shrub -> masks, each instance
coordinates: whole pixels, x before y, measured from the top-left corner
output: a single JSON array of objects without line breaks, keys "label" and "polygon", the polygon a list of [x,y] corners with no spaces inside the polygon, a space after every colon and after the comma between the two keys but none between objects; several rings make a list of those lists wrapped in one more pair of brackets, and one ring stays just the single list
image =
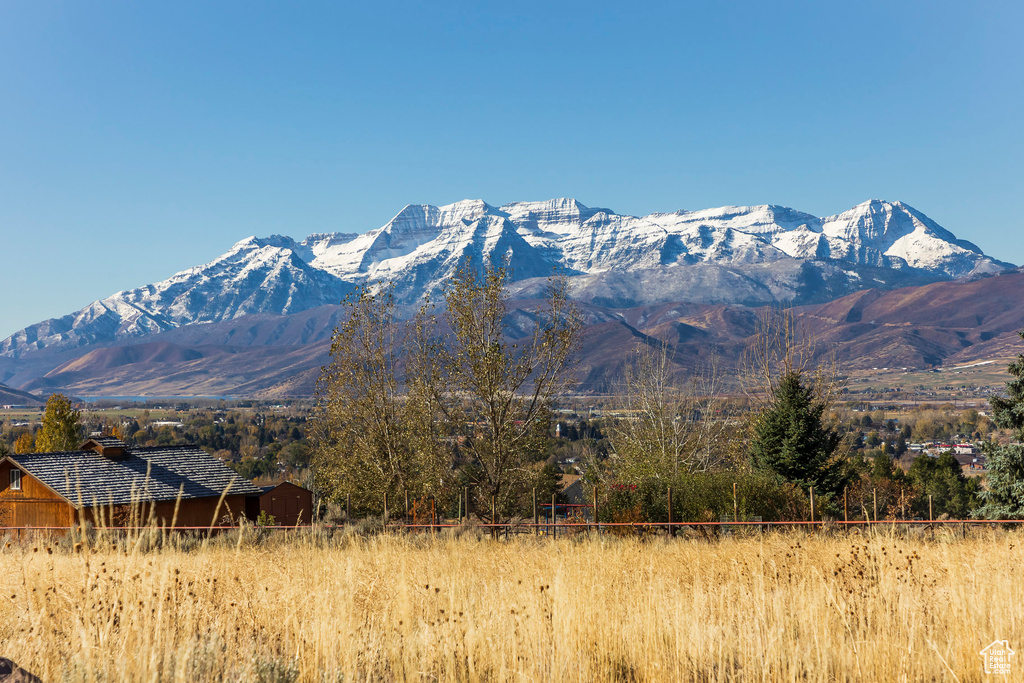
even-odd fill
[{"label": "shrub", "polygon": [[685,522],[715,521],[723,515],[732,515],[734,511],[733,484],[736,483],[736,498],[740,519],[760,517],[765,521],[781,521],[807,519],[810,507],[808,497],[798,486],[784,482],[774,474],[761,471],[733,470],[721,470],[709,472],[683,475],[671,481],[651,479],[639,484],[625,485],[614,484],[608,488],[599,508],[600,521],[631,521],[664,522],[668,519],[667,489],[673,487],[673,516],[676,521]]},{"label": "shrub", "polygon": [[259,516],[257,517],[256,524],[261,527],[276,526],[277,524],[276,518],[265,510],[261,510]]}]

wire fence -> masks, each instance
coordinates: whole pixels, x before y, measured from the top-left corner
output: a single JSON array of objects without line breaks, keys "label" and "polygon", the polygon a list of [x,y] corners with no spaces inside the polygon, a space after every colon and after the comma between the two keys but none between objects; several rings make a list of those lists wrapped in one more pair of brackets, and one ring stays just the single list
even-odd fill
[{"label": "wire fence", "polygon": [[721,536],[739,533],[760,533],[783,529],[799,529],[824,532],[846,529],[941,529],[957,528],[965,536],[969,527],[1012,528],[1024,523],[1024,519],[933,519],[931,495],[928,499],[928,518],[879,518],[878,497],[873,491],[873,518],[866,509],[862,519],[849,519],[847,497],[844,490],[842,519],[815,518],[815,490],[810,488],[809,520],[765,520],[742,511],[735,483],[733,489],[733,515],[721,515],[719,521],[686,521],[674,517],[673,490],[670,486],[666,491],[667,519],[659,521],[602,521],[597,486],[593,491],[593,504],[559,502],[554,494],[550,503],[540,503],[534,489],[532,516],[506,516],[506,521],[500,521],[496,499],[492,496],[489,517],[483,509],[470,511],[468,486],[460,497],[456,515],[447,518],[438,508],[433,497],[411,501],[407,493],[404,497],[404,514],[389,506],[389,496],[383,495],[382,515],[353,516],[350,497],[346,497],[344,519],[341,523],[265,524],[253,519],[242,519],[226,525],[227,516],[209,525],[179,525],[155,519],[148,525],[95,524],[87,519],[68,526],[0,526],[0,535],[21,537],[36,532],[51,534],[88,531],[109,533],[168,532],[214,535],[241,529],[286,532],[314,531],[327,533],[346,532],[353,528],[359,533],[426,533],[457,530],[475,530],[497,537],[530,535],[543,536],[569,536],[584,533],[627,535],[665,534],[674,537],[692,532]]},{"label": "wire fence", "polygon": [[[935,528],[1013,527],[1024,524],[1024,519],[957,519],[935,520],[905,519],[871,520],[767,521],[670,522],[622,522],[564,521],[552,520],[540,522],[519,521],[490,522],[474,520],[442,521],[431,523],[407,523],[403,521],[390,521],[380,527],[381,532],[428,532],[458,529],[478,529],[483,531],[500,532],[504,535],[513,534],[561,535],[583,531],[597,533],[632,530],[636,533],[665,533],[670,536],[689,529],[706,529],[723,530],[748,529],[762,531],[777,529],[834,530],[854,528],[914,527]],[[217,532],[238,531],[239,525],[177,526],[155,524],[150,526],[87,526],[88,530],[99,532],[134,532],[157,531],[180,532]],[[342,531],[364,520],[355,520],[349,524],[255,525],[249,527],[268,531],[297,532],[314,530],[331,531]],[[77,524],[73,526],[0,526],[0,533],[25,532],[78,532],[82,527]]]}]

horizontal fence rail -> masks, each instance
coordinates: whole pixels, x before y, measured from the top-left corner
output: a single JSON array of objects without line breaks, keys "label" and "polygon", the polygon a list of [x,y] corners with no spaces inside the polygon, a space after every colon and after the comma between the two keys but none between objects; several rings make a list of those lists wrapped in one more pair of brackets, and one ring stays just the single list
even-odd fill
[{"label": "horizontal fence rail", "polygon": [[[469,522],[407,523],[391,521],[381,528],[388,531],[470,528],[506,530],[543,530],[576,528],[594,530],[624,528],[647,529],[745,527],[768,528],[783,527],[806,528],[877,527],[890,526],[947,526],[1022,525],[1024,520],[1018,519],[972,519],[914,520],[849,520],[787,521],[734,521],[702,522],[677,521],[671,522],[572,522],[563,521],[533,522]],[[116,531],[120,532],[159,531],[229,531],[240,529],[238,525],[190,526],[89,526],[86,531]],[[323,524],[291,526],[277,525],[251,525],[245,528],[252,530],[284,531],[343,530],[359,521],[348,524]],[[80,531],[82,527],[77,524],[73,526],[0,526],[0,533],[14,531]]]},{"label": "horizontal fence rail", "polygon": [[687,530],[698,530],[706,539],[710,533],[725,535],[742,530],[803,529],[822,530],[926,527],[932,529],[959,526],[962,536],[969,527],[996,526],[1012,527],[1024,523],[1024,519],[934,519],[933,496],[927,495],[928,518],[905,518],[909,510],[904,500],[896,510],[883,500],[883,514],[899,514],[903,519],[879,518],[879,501],[877,489],[871,491],[870,510],[859,500],[864,517],[851,520],[847,488],[842,491],[842,519],[819,517],[814,486],[809,488],[809,519],[766,521],[742,509],[738,486],[734,481],[732,488],[732,514],[721,514],[718,521],[686,521],[677,518],[672,486],[665,491],[666,518],[659,521],[598,521],[609,516],[600,497],[598,484],[592,487],[592,503],[559,502],[557,493],[552,493],[549,503],[539,498],[537,488],[532,491],[532,516],[499,514],[496,495],[490,496],[489,515],[485,497],[478,497],[472,505],[471,486],[463,486],[456,506],[451,502],[442,508],[433,496],[411,499],[408,490],[404,495],[404,515],[395,499],[384,493],[381,507],[363,507],[356,515],[352,515],[352,494],[345,495],[342,521],[337,523],[266,524],[246,516],[233,523],[229,514],[208,525],[180,525],[150,516],[148,524],[140,524],[143,516],[130,516],[125,526],[107,523],[114,517],[99,518],[100,526],[84,518],[68,526],[0,525],[0,533],[43,532],[53,533],[77,531],[116,532],[204,532],[208,535],[239,529],[293,532],[303,531],[330,532],[355,530],[356,534],[367,535],[383,532],[417,532],[459,529],[488,532],[494,537],[530,533],[548,536],[566,535],[581,531],[622,534],[631,530],[640,535],[665,532],[671,537]]}]

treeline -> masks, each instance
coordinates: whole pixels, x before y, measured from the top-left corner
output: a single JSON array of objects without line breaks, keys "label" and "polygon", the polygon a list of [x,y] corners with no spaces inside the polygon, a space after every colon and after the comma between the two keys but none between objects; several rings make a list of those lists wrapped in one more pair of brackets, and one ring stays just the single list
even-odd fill
[{"label": "treeline", "polygon": [[[224,462],[248,479],[305,478],[310,462],[310,452],[306,437],[307,411],[292,408],[286,411],[225,409],[190,409],[173,412],[173,419],[154,419],[149,410],[143,410],[135,417],[119,417],[73,410],[69,401],[58,394],[47,405],[41,423],[24,426],[5,426],[0,434],[0,447],[16,453],[56,450],[75,450],[91,433],[113,435],[134,446],[170,446],[184,444],[197,445]],[[59,443],[45,436],[49,415],[55,416],[49,421],[60,425],[64,435]]]},{"label": "treeline", "polygon": [[505,518],[520,515],[535,488],[545,497],[557,488],[562,473],[551,460],[552,402],[570,383],[567,367],[582,322],[568,298],[565,279],[552,278],[538,307],[509,341],[505,268],[478,270],[466,265],[444,291],[444,313],[436,318],[428,305],[412,321],[398,321],[392,288],[360,289],[347,299],[348,315],[333,333],[330,361],[318,382],[318,401],[310,426],[314,483],[323,500],[338,505],[345,501],[358,514],[381,513],[385,496],[397,501],[408,494],[415,500],[430,499],[447,514],[456,514],[460,494],[469,486],[472,508],[487,516]]},{"label": "treeline", "polygon": [[674,346],[647,338],[628,359],[611,402],[616,411],[597,420],[556,412],[557,403],[583,369],[571,365],[582,324],[562,278],[552,277],[534,313],[508,316],[505,269],[465,266],[449,284],[440,315],[427,305],[411,321],[398,320],[392,288],[358,289],[347,301],[348,315],[333,333],[330,361],[322,370],[313,412],[200,408],[178,416],[180,424],[162,424],[145,412],[131,419],[111,420],[95,413],[83,419],[62,396],[51,397],[39,427],[4,429],[0,448],[15,451],[74,449],[88,433],[111,433],[134,445],[198,444],[250,479],[289,477],[311,486],[332,517],[349,507],[355,515],[380,514],[386,500],[430,501],[445,515],[457,514],[468,489],[471,509],[488,521],[529,516],[535,496],[548,502],[567,470],[583,474],[586,503],[596,490],[603,521],[665,521],[669,487],[674,491],[672,516],[679,521],[713,521],[729,515],[773,521],[809,519],[813,495],[815,518],[987,517],[1024,518],[1024,447],[986,445],[987,483],[966,476],[953,454],[914,456],[910,443],[957,439],[982,440],[1003,429],[1024,440],[1024,354],[1011,364],[1006,396],[992,398],[992,417],[947,406],[923,406],[894,418],[882,413],[856,413],[838,404],[843,388],[836,371],[800,334],[791,315],[771,310],[759,322],[748,352],[724,391],[723,374],[710,354],[684,379],[675,370],[686,360]]},{"label": "treeline", "polygon": [[924,404],[901,413],[897,419],[883,411],[861,414],[845,409],[836,410],[832,416],[836,430],[844,435],[844,443],[849,449],[859,451],[870,457],[879,454],[900,457],[907,454],[912,443],[959,442],[964,441],[971,442],[989,439],[999,430],[994,421],[973,408],[959,410],[950,404],[937,406]]},{"label": "treeline", "polygon": [[534,492],[544,501],[557,489],[563,463],[584,474],[588,499],[596,489],[602,518],[609,521],[665,521],[668,489],[673,488],[673,517],[680,521],[712,521],[731,514],[768,521],[808,519],[813,491],[816,517],[961,517],[993,513],[996,493],[968,477],[952,455],[912,457],[909,443],[958,438],[979,440],[1008,425],[994,403],[995,419],[942,406],[923,406],[897,420],[878,414],[856,414],[837,405],[843,389],[836,370],[800,334],[791,315],[776,311],[763,316],[735,380],[742,388],[742,399],[726,398],[719,369],[711,358],[683,381],[674,372],[682,360],[673,346],[649,340],[630,358],[613,399],[617,415],[596,423],[554,419],[552,411],[560,391],[572,387],[571,355],[578,342],[579,316],[567,298],[564,279],[552,278],[545,300],[531,317],[507,318],[504,269],[464,267],[450,283],[439,320],[426,308],[410,323],[397,321],[390,289],[361,290],[348,300],[349,316],[335,331],[330,362],[320,380],[318,404],[311,422],[312,465],[318,493],[337,510],[343,500],[358,514],[381,513],[384,499],[430,499],[452,515],[460,508],[462,491],[470,489],[470,506],[486,520],[529,516]]},{"label": "treeline", "polygon": [[192,410],[180,417],[181,427],[156,425],[150,420],[133,420],[124,426],[123,438],[130,443],[142,446],[174,445],[186,443],[198,445],[223,461],[248,479],[265,479],[291,475],[306,469],[309,464],[309,453],[305,436],[306,418],[303,414],[288,415],[257,411],[233,411]]}]

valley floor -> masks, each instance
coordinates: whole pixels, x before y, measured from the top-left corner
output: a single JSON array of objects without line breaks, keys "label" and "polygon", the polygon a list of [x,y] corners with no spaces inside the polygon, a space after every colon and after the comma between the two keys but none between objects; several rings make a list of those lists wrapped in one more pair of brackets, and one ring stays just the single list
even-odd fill
[{"label": "valley floor", "polygon": [[185,681],[208,680],[300,681],[429,680],[456,681],[599,681],[756,680],[760,681],[979,680],[985,678],[980,651],[994,641],[1008,639],[1011,649],[1024,647],[1020,605],[1024,603],[1022,534],[995,530],[964,539],[942,532],[911,539],[887,535],[776,533],[717,541],[619,538],[497,541],[473,536],[395,537],[218,538],[208,545],[144,550],[149,541],[75,549],[68,542],[9,542],[0,553],[0,653],[49,681]]}]

